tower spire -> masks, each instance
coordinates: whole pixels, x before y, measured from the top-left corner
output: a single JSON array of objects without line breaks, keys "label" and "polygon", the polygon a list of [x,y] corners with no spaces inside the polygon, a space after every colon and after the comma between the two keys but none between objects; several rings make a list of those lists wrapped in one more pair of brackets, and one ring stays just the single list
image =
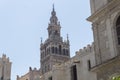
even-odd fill
[{"label": "tower spire", "polygon": [[53,4],[53,12],[54,10],[54,2]]},{"label": "tower spire", "polygon": [[67,33],[67,42],[69,45],[69,35]]},{"label": "tower spire", "polygon": [[69,40],[69,35],[67,33],[67,40]]},{"label": "tower spire", "polygon": [[51,13],[50,23],[53,24],[57,25],[58,19],[56,15],[56,10],[55,12],[54,3],[53,5],[53,9]]},{"label": "tower spire", "polygon": [[41,43],[42,45],[42,40],[43,40],[41,36]]},{"label": "tower spire", "polygon": [[52,16],[56,16],[55,8],[54,7],[54,3],[53,5],[53,9],[51,13]]}]

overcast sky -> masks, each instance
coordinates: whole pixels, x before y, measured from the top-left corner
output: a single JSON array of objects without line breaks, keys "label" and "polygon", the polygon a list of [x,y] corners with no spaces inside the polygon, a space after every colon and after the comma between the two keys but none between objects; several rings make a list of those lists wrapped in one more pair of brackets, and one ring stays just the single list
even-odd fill
[{"label": "overcast sky", "polygon": [[12,63],[12,72],[11,78],[12,80],[16,80],[16,75],[20,75],[19,76],[23,75],[29,71],[29,67],[31,66],[32,68],[37,67],[39,70],[40,64],[40,49],[39,51],[40,45],[40,39],[42,36],[43,40],[44,41],[48,36],[47,29],[49,21],[51,14],[53,2],[55,6],[55,10],[59,21],[60,21],[62,29],[61,28],[61,33],[64,39],[66,39],[66,34],[69,34],[70,45],[71,53],[71,57],[75,55],[75,52],[82,48],[88,44],[91,44],[93,41],[93,35],[90,22],[86,21],[86,18],[90,16],[90,11],[89,0],[0,0],[0,55],[1,57],[3,53],[7,55],[7,57],[9,57]]}]

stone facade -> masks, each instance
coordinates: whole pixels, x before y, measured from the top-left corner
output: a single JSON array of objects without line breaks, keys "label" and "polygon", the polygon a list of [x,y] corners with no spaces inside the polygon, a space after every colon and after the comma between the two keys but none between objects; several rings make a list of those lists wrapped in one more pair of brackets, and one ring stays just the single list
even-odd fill
[{"label": "stone facade", "polygon": [[[96,66],[95,59],[94,44],[94,42],[92,45],[88,45],[88,46],[83,48],[76,52],[76,55],[69,60],[65,62],[60,64],[61,63],[57,63],[54,65],[53,66],[51,70],[43,74],[39,72],[42,72],[40,71],[39,70],[38,74],[33,74],[31,77],[30,72],[30,71],[26,74],[20,77],[17,77],[17,80],[37,80],[33,77],[35,76],[39,76],[36,78],[39,80],[82,80],[80,79],[85,80],[97,80],[97,76],[95,72],[91,71],[90,71],[93,66],[94,68],[95,64]],[[72,68],[75,67],[76,69],[76,70]],[[29,78],[32,77],[32,79]]]},{"label": "stone facade", "polygon": [[[120,0],[101,0],[101,2],[98,2],[98,0],[91,0],[92,15],[87,19],[92,22],[92,27],[94,35],[95,52],[95,57],[96,65],[92,68],[92,72],[93,71],[97,73],[97,80],[111,80],[111,76],[120,75],[119,73],[120,67],[119,61],[120,49],[120,36],[119,38],[120,32],[120,26],[119,28],[120,20]],[[98,4],[99,6],[100,7],[95,10],[94,8],[97,7]]]},{"label": "stone facade", "polygon": [[1,59],[0,57],[0,80],[11,80],[11,67],[12,63],[9,61],[9,57],[8,59],[4,53]]},{"label": "stone facade", "polygon": [[92,22],[94,37],[95,47],[96,45],[95,49],[96,55],[96,60],[97,64],[99,64],[112,58],[118,55],[117,43],[116,38],[115,21],[116,21],[115,19],[119,12],[119,9],[116,11],[118,4],[119,6],[119,1],[115,0],[111,0],[110,2],[106,3],[105,7],[104,5],[100,10],[98,10],[91,15],[88,19],[88,20]]},{"label": "stone facade", "polygon": [[[60,24],[56,16],[56,13],[53,6],[53,11],[51,13],[50,24],[48,26],[48,38],[43,44],[42,40],[40,46],[41,62],[40,60],[41,65],[40,70],[32,70],[30,69],[28,73],[22,76],[21,77],[17,76],[17,80],[36,80],[36,78],[33,77],[36,76],[38,80],[81,80],[79,79],[86,80],[96,80],[96,73],[92,72],[90,72],[91,67],[95,66],[95,59],[94,44],[88,46],[83,48],[76,52],[76,55],[74,57],[70,58],[70,52],[68,36],[67,35],[67,39],[64,43],[60,34],[60,28],[61,30]],[[34,71],[38,73],[34,74]]]},{"label": "stone facade", "polygon": [[25,74],[25,75],[20,77],[20,76],[17,75],[17,80],[40,80],[40,74],[41,76],[40,71],[40,70],[35,69],[37,68],[32,69],[30,66],[29,71],[29,72]]},{"label": "stone facade", "polygon": [[[94,44],[90,45],[87,45],[89,46],[83,48],[76,52],[76,55],[73,57],[68,61],[64,63],[60,64],[55,64],[50,72],[48,72],[43,75],[41,75],[41,79],[39,80],[97,80],[96,73],[92,72],[90,72],[90,68],[94,66],[95,66],[95,57],[94,48]],[[71,68],[74,66],[76,67],[76,70],[74,71],[75,70]],[[52,78],[52,79],[49,78],[53,77]]]}]

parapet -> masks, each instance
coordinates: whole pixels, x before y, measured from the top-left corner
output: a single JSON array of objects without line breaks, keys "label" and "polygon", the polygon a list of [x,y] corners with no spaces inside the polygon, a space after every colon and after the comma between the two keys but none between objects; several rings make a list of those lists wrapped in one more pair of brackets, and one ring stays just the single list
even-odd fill
[{"label": "parapet", "polygon": [[4,53],[0,59],[0,61],[9,62],[9,57],[6,57],[6,55]]},{"label": "parapet", "polygon": [[36,67],[32,69],[32,67],[29,67],[29,71],[38,71],[40,70],[36,68]]},{"label": "parapet", "polygon": [[[31,67],[29,67],[29,71],[24,75],[21,76],[17,75],[17,80],[27,80],[27,79],[32,77],[32,78],[39,75],[40,77],[40,70],[36,68],[31,69],[33,68]],[[32,80],[34,79],[29,79]]]},{"label": "parapet", "polygon": [[82,49],[78,49],[80,50],[76,52],[76,56],[78,54],[83,54],[90,53],[94,52],[94,43],[90,44],[92,45],[89,44],[85,47]]},{"label": "parapet", "polygon": [[68,61],[64,63],[59,64],[55,64],[53,67],[53,70],[60,70],[58,69],[64,70],[64,68],[68,67],[73,64],[76,63],[80,63],[79,56],[77,55],[84,55],[94,53],[94,43],[90,44],[92,45],[88,44],[87,47],[83,47],[85,48],[78,50],[80,51],[77,51],[75,56],[73,57]]}]

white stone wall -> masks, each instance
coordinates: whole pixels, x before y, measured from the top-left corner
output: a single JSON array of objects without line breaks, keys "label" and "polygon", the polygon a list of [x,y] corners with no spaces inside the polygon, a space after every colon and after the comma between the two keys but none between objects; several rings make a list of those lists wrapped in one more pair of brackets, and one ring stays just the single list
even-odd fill
[{"label": "white stone wall", "polygon": [[92,14],[104,6],[107,2],[107,0],[90,0],[91,10],[91,12]]},{"label": "white stone wall", "polygon": [[26,75],[19,77],[21,78],[17,77],[17,80],[31,80],[29,78],[29,74],[27,73]]},{"label": "white stone wall", "polygon": [[76,51],[76,55],[68,61],[64,63],[60,64],[57,64],[53,66],[52,71],[49,72],[44,74],[45,75],[41,75],[42,79],[41,77],[41,80],[48,80],[49,77],[52,77],[53,80],[71,80],[71,67],[74,65],[78,66],[77,67],[77,76],[78,80],[97,80],[96,75],[97,74],[93,72],[88,70],[88,60],[90,60],[91,64],[91,69],[94,65],[95,67],[95,59],[94,48],[94,44],[90,45],[87,45],[89,46],[82,48],[84,49],[80,49],[77,53]]},{"label": "white stone wall", "polygon": [[[92,22],[92,25],[94,37],[95,51],[96,61],[96,65],[98,65],[107,61],[108,60],[109,60],[117,56],[118,54],[119,56],[120,49],[117,42],[116,27],[116,20],[118,17],[119,15],[120,17],[120,12],[119,7],[120,7],[119,3],[120,5],[120,0],[110,0],[110,2],[104,6],[101,7],[101,9],[99,9],[91,15],[88,19],[88,20]],[[94,0],[93,2],[95,2]]]},{"label": "white stone wall", "polygon": [[40,71],[35,68],[32,70],[31,66],[29,69],[29,72],[24,75],[19,77],[20,76],[17,76],[17,80],[40,80]]},{"label": "white stone wall", "polygon": [[77,70],[78,68],[77,72],[78,70],[78,80],[97,80],[96,75],[97,74],[93,72],[88,69],[88,60],[90,60],[91,66],[91,68],[95,66],[95,57],[94,48],[94,44],[90,45],[86,46],[88,47],[84,47],[84,48],[79,50],[79,53],[78,51],[76,56],[78,60],[79,59],[80,60],[80,64],[76,64],[77,66]]}]

